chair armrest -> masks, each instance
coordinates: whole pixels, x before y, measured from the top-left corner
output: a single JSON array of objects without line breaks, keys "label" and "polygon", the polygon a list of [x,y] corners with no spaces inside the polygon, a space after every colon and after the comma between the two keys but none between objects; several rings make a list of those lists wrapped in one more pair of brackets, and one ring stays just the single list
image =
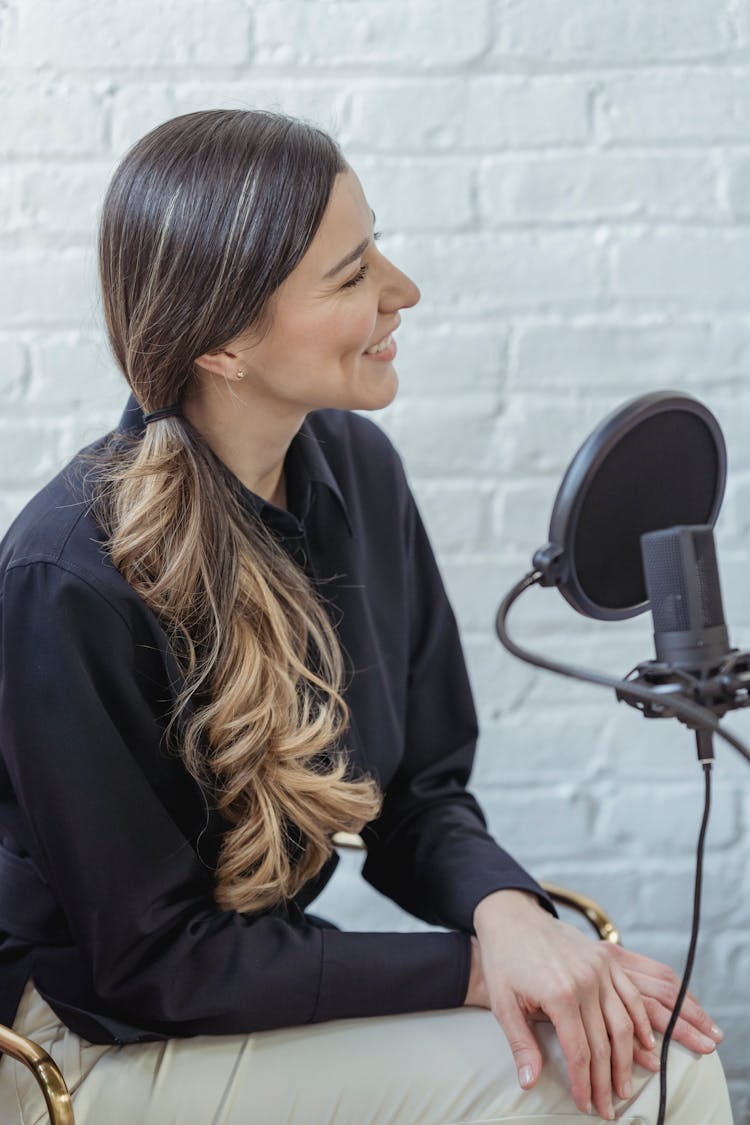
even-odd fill
[{"label": "chair armrest", "polygon": [[25,1065],[30,1069],[41,1089],[48,1111],[51,1125],[75,1125],[71,1099],[65,1082],[59,1069],[51,1057],[35,1043],[0,1024],[0,1051]]},{"label": "chair armrest", "polygon": [[583,914],[601,939],[616,944],[620,944],[620,935],[611,919],[600,905],[594,900],[583,894],[552,883],[541,881],[540,885],[553,901],[572,908]]}]

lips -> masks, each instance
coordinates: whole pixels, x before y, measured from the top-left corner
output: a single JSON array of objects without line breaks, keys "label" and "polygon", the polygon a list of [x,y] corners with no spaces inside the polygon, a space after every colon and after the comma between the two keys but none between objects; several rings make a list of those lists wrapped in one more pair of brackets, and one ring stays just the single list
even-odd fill
[{"label": "lips", "polygon": [[363,354],[369,355],[373,355],[385,350],[392,345],[392,335],[399,326],[401,322],[399,317],[388,333],[366,349]]},{"label": "lips", "polygon": [[381,341],[367,349],[364,354],[369,355],[375,355],[387,349],[392,344],[392,335],[390,334]]}]

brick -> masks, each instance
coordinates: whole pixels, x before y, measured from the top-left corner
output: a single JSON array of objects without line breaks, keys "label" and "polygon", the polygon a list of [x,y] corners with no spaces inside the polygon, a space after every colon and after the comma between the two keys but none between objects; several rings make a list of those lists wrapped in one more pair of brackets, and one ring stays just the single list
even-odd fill
[{"label": "brick", "polygon": [[376,225],[385,229],[394,228],[400,231],[419,230],[447,231],[470,227],[474,219],[473,190],[473,162],[439,158],[363,157],[357,160],[356,169],[370,203],[378,216]]},{"label": "brick", "polygon": [[90,247],[95,242],[102,202],[113,168],[111,164],[25,164],[11,165],[5,172],[12,193],[20,200],[18,227],[24,234],[23,247],[65,248],[75,245]]},{"label": "brick", "polygon": [[550,145],[581,145],[590,137],[589,103],[594,87],[590,78],[566,75],[509,77],[493,75],[483,75],[469,80],[459,146],[484,151],[534,148]]},{"label": "brick", "polygon": [[[606,735],[606,753],[613,774],[629,781],[647,778],[655,784],[659,782],[671,783],[693,779],[697,774],[694,734],[674,719],[649,720],[642,717],[633,709],[621,703],[617,708],[608,705],[608,712],[612,717]],[[643,647],[641,660],[654,659],[653,642],[649,641]],[[643,619],[650,624],[648,613]],[[623,674],[627,669],[623,666]]]},{"label": "brick", "polygon": [[463,627],[470,631],[494,636],[494,621],[499,602],[508,589],[515,583],[520,575],[518,565],[501,562],[496,556],[475,556],[471,558],[464,557],[445,559],[442,563],[442,573],[454,607]]},{"label": "brick", "polygon": [[347,83],[328,80],[322,77],[307,81],[293,80],[280,81],[259,76],[251,70],[242,79],[189,82],[122,84],[113,96],[113,149],[120,154],[158,124],[180,114],[215,108],[238,109],[263,109],[290,114],[313,122],[335,136],[339,133],[347,96]]},{"label": "brick", "polygon": [[124,402],[105,406],[66,416],[64,429],[60,439],[60,456],[57,468],[62,467],[82,448],[97,440],[115,427],[119,422]]},{"label": "brick", "polygon": [[21,422],[16,418],[10,426],[5,419],[0,429],[0,484],[7,484],[18,490],[33,484],[44,482],[60,464],[60,426],[52,423]]},{"label": "brick", "polygon": [[4,271],[0,275],[0,323],[7,325],[76,323],[83,324],[91,321],[97,290],[96,272],[92,253],[75,250],[65,250],[54,253],[20,252],[5,255]]},{"label": "brick", "polygon": [[396,0],[356,0],[319,0],[314,4],[300,4],[290,0],[278,0],[256,7],[254,33],[255,61],[262,65],[379,65],[386,68],[406,65],[425,70],[438,65],[455,67],[473,61],[484,52],[490,41],[489,12],[486,0],[464,0],[458,21],[455,6],[448,0],[413,0],[406,6]]},{"label": "brick", "polygon": [[591,432],[622,401],[619,394],[585,394],[576,387],[566,393],[563,388],[559,394],[533,395],[518,391],[510,397],[498,420],[496,436],[494,471],[504,478],[511,476],[534,477],[542,476],[560,479],[576,451]]},{"label": "brick", "polygon": [[600,219],[615,221],[646,219],[676,220],[696,217],[715,218],[721,214],[717,169],[705,154],[623,153],[592,153],[531,155],[510,153],[484,160],[480,170],[480,207],[483,220],[490,228],[527,223],[593,222]]},{"label": "brick", "polygon": [[110,353],[105,339],[99,335],[86,335],[80,332],[69,332],[61,334],[49,334],[34,346],[34,361],[35,373],[29,400],[40,414],[50,412],[56,414],[71,412],[78,415],[93,411],[112,411],[114,415],[123,409],[129,391],[124,378],[120,373]]},{"label": "brick", "polygon": [[493,436],[497,406],[495,397],[484,392],[451,400],[451,408],[448,412],[437,397],[411,399],[401,398],[396,400],[392,436],[402,452],[410,476],[426,478],[431,477],[473,475],[490,465],[493,454]]},{"label": "brick", "polygon": [[532,866],[537,857],[551,854],[556,858],[585,853],[590,849],[594,811],[594,803],[589,796],[568,785],[560,785],[551,791],[547,789],[529,793],[526,789],[512,790],[508,787],[501,790],[487,789],[482,802],[491,833],[522,863]]},{"label": "brick", "polygon": [[671,144],[701,141],[714,145],[723,141],[745,141],[750,127],[750,70],[694,67],[688,68],[646,70],[609,76],[602,82],[598,103],[598,121],[603,139],[618,143],[642,143],[665,142]]},{"label": "brick", "polygon": [[[398,334],[399,351],[396,363],[399,372],[402,398],[417,394],[462,395],[468,392],[483,391],[499,394],[503,391],[507,378],[509,329],[495,317],[490,321],[467,317],[436,317],[420,306],[403,314],[403,325]],[[385,238],[383,250],[397,265],[402,266],[397,248],[392,254],[390,247],[391,239]]]},{"label": "brick", "polygon": [[347,152],[494,152],[500,147],[532,148],[550,144],[583,144],[589,135],[587,104],[592,92],[592,80],[566,77],[511,78],[483,75],[460,80],[450,77],[403,80],[364,81],[352,89],[349,110],[342,128],[342,141]]},{"label": "brick", "polygon": [[0,63],[12,65],[17,49],[18,12],[16,7],[5,3],[0,9]]},{"label": "brick", "polygon": [[0,364],[0,397],[5,405],[18,402],[24,394],[28,383],[29,369],[28,351],[24,343],[20,340],[12,337],[0,336],[0,355],[2,355],[2,364]]},{"label": "brick", "polygon": [[[664,855],[690,855],[694,853],[703,807],[702,777],[694,781],[675,782],[665,789],[621,783],[601,801],[598,812],[596,840],[601,847],[621,854],[623,848],[635,854]],[[724,850],[738,842],[741,829],[737,793],[720,787],[712,793],[712,811],[706,843],[707,850]],[[695,772],[699,768],[691,760],[690,766]]]},{"label": "brick", "polygon": [[648,392],[657,387],[700,389],[705,382],[720,375],[731,364],[726,337],[717,332],[715,325],[705,321],[676,323],[671,318],[669,324],[660,321],[621,323],[527,322],[519,327],[509,386],[556,391],[569,387],[581,387],[621,389],[623,396],[637,390]]},{"label": "brick", "polygon": [[[656,855],[649,861],[637,863],[639,877],[635,897],[636,913],[642,928],[662,929],[667,919],[670,927],[688,933],[691,925],[693,904],[692,888],[694,876],[694,856],[687,854],[666,864]],[[706,854],[704,861],[704,892],[702,898],[701,920],[707,931],[709,927],[720,931],[742,926],[745,913],[744,905],[736,894],[736,888],[742,885],[746,876],[747,862],[741,854],[716,853]]]},{"label": "brick", "polygon": [[462,79],[440,77],[420,81],[399,79],[374,81],[365,79],[353,86],[341,132],[341,140],[345,150],[353,154],[377,152],[451,152],[460,147],[465,127],[466,85]]},{"label": "brick", "polygon": [[245,5],[238,0],[222,0],[220,17],[212,7],[197,0],[173,0],[156,7],[147,0],[111,0],[105,7],[68,0],[28,0],[21,6],[18,36],[18,61],[24,65],[58,65],[63,58],[67,68],[92,68],[164,67],[203,65],[229,66],[246,62],[249,56],[250,16]]},{"label": "brick", "polygon": [[503,484],[496,490],[492,516],[492,541],[502,553],[530,560],[531,553],[546,542],[549,520],[560,482],[556,477],[547,479],[528,481],[515,479]]},{"label": "brick", "polygon": [[641,66],[645,63],[722,57],[735,46],[735,36],[725,3],[710,5],[700,0],[665,0],[656,7],[647,0],[579,0],[562,8],[555,0],[501,0],[496,9],[497,32],[491,57],[498,62],[521,60],[529,64],[563,65],[570,62],[585,65],[613,63]]},{"label": "brick", "polygon": [[678,308],[731,310],[745,307],[750,245],[750,232],[744,229],[722,230],[690,229],[659,230],[614,239],[612,291],[615,297],[627,301],[659,303]]},{"label": "brick", "polygon": [[59,155],[74,156],[97,155],[104,150],[107,107],[106,85],[93,86],[47,75],[32,80],[20,75],[0,82],[0,102],[5,108],[0,125],[0,155],[19,157],[42,155],[45,159]]},{"label": "brick", "polygon": [[541,778],[548,784],[563,781],[577,784],[597,777],[607,767],[604,743],[608,719],[606,713],[593,706],[545,711],[522,707],[497,721],[483,723],[472,784],[481,790],[494,785],[523,784],[536,788]]},{"label": "brick", "polygon": [[479,637],[467,635],[464,639],[464,651],[481,723],[495,722],[519,710],[529,697],[532,686],[538,675],[532,668],[512,658],[493,638],[484,635]]},{"label": "brick", "polygon": [[546,308],[551,302],[560,307],[588,305],[600,295],[603,264],[602,248],[590,232],[574,230],[546,231],[543,236],[528,231],[471,233],[443,236],[439,240],[425,234],[393,237],[393,258],[421,287],[424,306],[431,311],[446,306],[473,314],[518,308]]},{"label": "brick", "polygon": [[422,515],[435,550],[442,554],[476,550],[483,540],[488,519],[489,496],[487,490],[475,482],[456,482],[449,479],[443,481],[412,482]]},{"label": "brick", "polygon": [[750,157],[742,154],[730,160],[729,169],[728,196],[732,212],[735,217],[746,220],[750,215]]}]

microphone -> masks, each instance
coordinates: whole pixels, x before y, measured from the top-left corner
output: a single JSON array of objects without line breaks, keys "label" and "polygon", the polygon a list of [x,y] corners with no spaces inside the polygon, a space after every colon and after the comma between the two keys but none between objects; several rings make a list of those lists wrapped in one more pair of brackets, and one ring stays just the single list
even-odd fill
[{"label": "microphone", "polygon": [[657,661],[674,669],[704,678],[717,671],[732,652],[725,622],[713,530],[710,525],[674,526],[641,535],[641,550],[645,582],[652,614]]}]

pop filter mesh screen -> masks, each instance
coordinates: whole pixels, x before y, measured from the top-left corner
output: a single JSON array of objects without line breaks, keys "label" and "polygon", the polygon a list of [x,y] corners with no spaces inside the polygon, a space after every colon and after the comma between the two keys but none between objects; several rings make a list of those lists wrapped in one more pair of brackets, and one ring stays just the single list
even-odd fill
[{"label": "pop filter mesh screen", "polygon": [[592,602],[612,611],[644,603],[647,597],[641,559],[640,538],[643,533],[682,524],[708,524],[715,504],[720,465],[715,438],[704,421],[691,411],[675,409],[659,412],[638,423],[617,440],[594,473],[583,496],[573,538],[574,567],[581,589]]}]

